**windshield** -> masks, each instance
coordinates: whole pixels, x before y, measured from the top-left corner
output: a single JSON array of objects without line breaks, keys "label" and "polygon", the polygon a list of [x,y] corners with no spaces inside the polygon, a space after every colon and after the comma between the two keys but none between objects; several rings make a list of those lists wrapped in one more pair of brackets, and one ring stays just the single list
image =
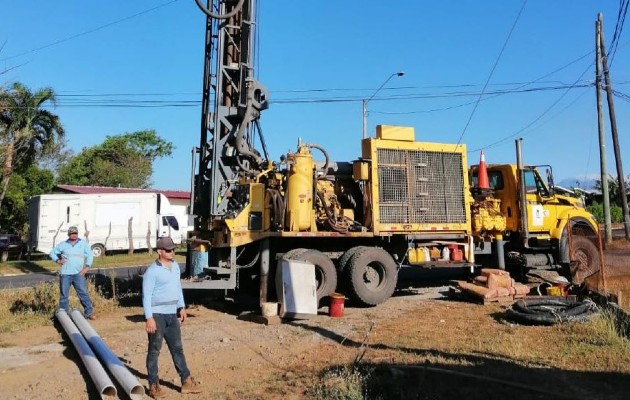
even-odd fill
[{"label": "windshield", "polygon": [[177,219],[173,216],[163,216],[162,218],[162,222],[164,226],[169,226],[175,230],[179,230],[179,225]]}]

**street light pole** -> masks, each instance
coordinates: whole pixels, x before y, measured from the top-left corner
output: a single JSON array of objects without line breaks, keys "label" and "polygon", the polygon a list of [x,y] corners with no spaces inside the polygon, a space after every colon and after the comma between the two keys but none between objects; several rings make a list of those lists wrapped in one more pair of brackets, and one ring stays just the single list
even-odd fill
[{"label": "street light pole", "polygon": [[363,139],[367,138],[367,105],[369,101],[373,99],[376,95],[392,78],[396,76],[401,77],[405,74],[402,70],[394,73],[390,75],[372,95],[367,99],[362,99],[362,106],[363,128]]}]

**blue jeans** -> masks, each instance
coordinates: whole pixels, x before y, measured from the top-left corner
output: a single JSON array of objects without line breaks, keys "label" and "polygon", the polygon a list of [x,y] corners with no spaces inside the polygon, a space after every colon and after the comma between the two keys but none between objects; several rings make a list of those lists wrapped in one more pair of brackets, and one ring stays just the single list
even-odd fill
[{"label": "blue jeans", "polygon": [[158,372],[158,360],[163,340],[165,339],[168,347],[175,367],[181,379],[182,384],[190,376],[190,372],[187,366],[183,350],[179,318],[176,314],[152,314],[156,324],[156,332],[152,334],[148,334],[148,351],[146,360],[146,364],[148,373],[148,380],[149,384],[159,383]]},{"label": "blue jeans", "polygon": [[74,274],[72,275],[60,275],[60,298],[59,307],[67,312],[68,312],[69,302],[70,286],[74,286],[81,303],[84,309],[84,316],[88,317],[93,314],[93,308],[92,303],[89,297],[87,286],[87,281],[85,277],[79,274]]}]

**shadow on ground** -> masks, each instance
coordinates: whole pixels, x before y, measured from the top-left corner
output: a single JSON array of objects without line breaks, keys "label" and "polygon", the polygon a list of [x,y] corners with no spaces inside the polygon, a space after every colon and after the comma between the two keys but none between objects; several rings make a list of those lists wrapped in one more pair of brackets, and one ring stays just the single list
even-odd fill
[{"label": "shadow on ground", "polygon": [[[518,360],[514,360],[498,354],[485,353],[471,354],[451,353],[432,349],[399,347],[378,343],[366,344],[355,341],[330,330],[317,326],[311,326],[306,322],[294,321],[289,324],[314,332],[345,347],[356,348],[359,362],[355,364],[363,378],[363,392],[367,394],[366,398],[401,399],[446,399],[459,398],[473,400],[509,398],[514,400],[537,399],[626,399],[630,386],[630,376],[622,373],[564,370],[551,365],[523,365]],[[426,362],[414,364],[388,363],[365,363],[360,361],[364,352],[376,350],[388,352],[405,353],[416,358],[427,358]],[[347,369],[348,365],[336,365],[321,371],[322,378],[331,371],[340,371]]]}]

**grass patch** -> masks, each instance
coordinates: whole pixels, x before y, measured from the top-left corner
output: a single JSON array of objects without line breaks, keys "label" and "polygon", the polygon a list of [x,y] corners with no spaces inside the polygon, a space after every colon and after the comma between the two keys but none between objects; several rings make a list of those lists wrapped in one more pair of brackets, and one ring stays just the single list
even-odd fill
[{"label": "grass patch", "polygon": [[566,324],[558,326],[566,336],[581,336],[578,341],[598,346],[612,347],[613,348],[619,347],[625,350],[630,349],[629,345],[630,337],[630,314],[614,303],[611,303],[598,306],[598,313],[589,318],[584,324]]},{"label": "grass patch", "polygon": [[361,400],[367,397],[367,389],[366,382],[370,374],[358,367],[350,366],[337,366],[323,371],[318,382],[306,391],[307,398],[317,400]]},{"label": "grass patch", "polygon": [[[461,388],[453,387],[454,392],[462,396],[475,392],[485,377],[516,384],[524,382],[538,389],[537,383],[543,371],[567,371],[577,377],[590,371],[607,371],[626,374],[630,351],[627,332],[630,323],[619,316],[626,314],[603,310],[584,323],[569,323],[552,326],[526,326],[488,319],[474,326],[469,320],[454,319],[452,325],[442,324],[433,328],[430,322],[443,319],[443,313],[435,317],[428,309],[425,317],[429,322],[419,330],[427,334],[420,336],[413,330],[399,329],[400,320],[413,319],[414,314],[402,315],[395,321],[380,327],[378,337],[390,339],[385,342],[377,342],[367,350],[365,360],[322,370],[314,383],[310,384],[305,392],[310,399],[365,399],[408,398],[410,393],[428,392],[425,398],[451,398],[438,390],[436,379],[444,380],[447,386],[465,378],[467,383]],[[458,307],[458,315],[465,312],[465,306]],[[492,388],[503,384],[494,382]]]},{"label": "grass patch", "polygon": [[[10,290],[0,291],[0,333],[9,332],[19,332],[33,327],[47,325],[54,316],[59,304],[59,282],[46,282],[29,289]],[[103,282],[96,282],[92,279],[88,279],[88,291],[96,314],[111,312],[122,306],[140,303],[141,278],[135,275],[131,280],[119,281],[112,275]],[[83,310],[75,290],[72,288],[70,294],[70,307],[76,309]]]}]

